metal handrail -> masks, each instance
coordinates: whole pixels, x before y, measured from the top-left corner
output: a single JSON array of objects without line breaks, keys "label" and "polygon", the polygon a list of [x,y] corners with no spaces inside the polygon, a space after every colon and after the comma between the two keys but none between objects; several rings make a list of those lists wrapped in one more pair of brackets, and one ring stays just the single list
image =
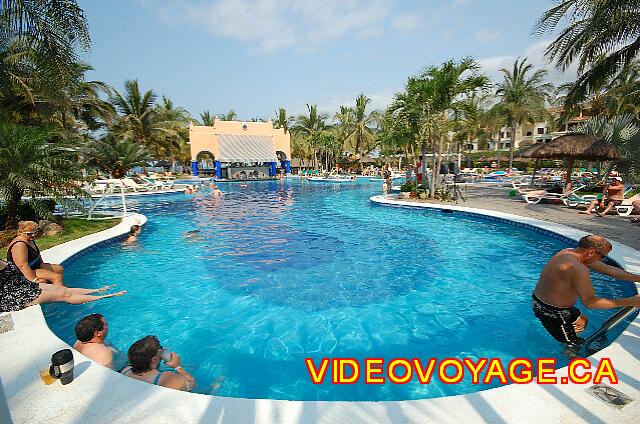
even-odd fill
[{"label": "metal handrail", "polygon": [[629,316],[638,308],[634,306],[628,306],[623,308],[605,321],[602,325],[599,330],[598,330],[585,340],[584,345],[585,352],[590,353],[590,345],[598,338],[609,331],[612,328],[616,326],[622,322]]}]

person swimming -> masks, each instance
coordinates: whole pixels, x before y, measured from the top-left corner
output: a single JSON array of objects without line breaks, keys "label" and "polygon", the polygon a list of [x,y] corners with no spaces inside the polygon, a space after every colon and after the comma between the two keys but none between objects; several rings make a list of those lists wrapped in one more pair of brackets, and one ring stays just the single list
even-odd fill
[{"label": "person swimming", "polygon": [[130,230],[128,238],[122,243],[125,244],[131,244],[137,241],[137,238],[141,231],[141,226],[136,224],[130,227]]},{"label": "person swimming", "polygon": [[188,231],[183,234],[183,238],[187,239],[188,240],[194,240],[201,239],[202,237],[201,233],[200,235],[201,230],[192,230]]}]

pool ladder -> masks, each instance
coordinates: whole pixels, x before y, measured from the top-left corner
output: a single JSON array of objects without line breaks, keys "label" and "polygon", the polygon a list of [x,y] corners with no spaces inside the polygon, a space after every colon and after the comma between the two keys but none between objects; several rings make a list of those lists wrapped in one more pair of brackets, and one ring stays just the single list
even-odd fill
[{"label": "pool ladder", "polygon": [[590,346],[595,340],[604,335],[611,329],[619,324],[636,311],[637,307],[632,306],[628,306],[623,308],[605,321],[599,329],[584,341],[584,349],[588,356],[595,352],[595,350],[590,350]]}]

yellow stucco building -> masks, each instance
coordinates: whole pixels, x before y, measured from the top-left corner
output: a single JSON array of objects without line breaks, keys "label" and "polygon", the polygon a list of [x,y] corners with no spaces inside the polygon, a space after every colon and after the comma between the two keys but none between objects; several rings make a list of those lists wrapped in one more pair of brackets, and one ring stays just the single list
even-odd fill
[{"label": "yellow stucco building", "polygon": [[189,140],[193,174],[213,174],[218,179],[258,179],[275,177],[278,168],[283,169],[286,173],[290,173],[290,134],[281,129],[274,128],[271,121],[263,122],[223,121],[216,118],[213,126],[198,126],[192,124],[189,128]]}]

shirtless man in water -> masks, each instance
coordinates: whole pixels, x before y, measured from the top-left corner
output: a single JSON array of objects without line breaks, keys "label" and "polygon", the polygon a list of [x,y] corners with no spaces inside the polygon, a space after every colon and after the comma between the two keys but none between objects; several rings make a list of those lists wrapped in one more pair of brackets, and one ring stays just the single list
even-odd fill
[{"label": "shirtless man in water", "polygon": [[78,340],[74,343],[73,348],[92,360],[105,367],[113,369],[115,348],[107,345],[105,340],[108,334],[108,324],[105,318],[100,314],[91,314],[81,319],[77,324],[75,329],[76,335]]},{"label": "shirtless man in water", "polygon": [[590,309],[605,309],[629,306],[640,307],[640,295],[627,298],[615,299],[596,297],[590,276],[590,269],[617,279],[640,282],[640,275],[629,273],[619,268],[600,262],[612,251],[612,244],[603,237],[596,235],[590,235],[582,238],[575,249],[565,249],[554,255],[544,268],[532,296],[533,300],[533,310],[536,316],[551,335],[558,341],[572,345],[582,344],[584,340],[576,335],[586,328],[588,320],[574,305],[579,297],[583,304]]}]

